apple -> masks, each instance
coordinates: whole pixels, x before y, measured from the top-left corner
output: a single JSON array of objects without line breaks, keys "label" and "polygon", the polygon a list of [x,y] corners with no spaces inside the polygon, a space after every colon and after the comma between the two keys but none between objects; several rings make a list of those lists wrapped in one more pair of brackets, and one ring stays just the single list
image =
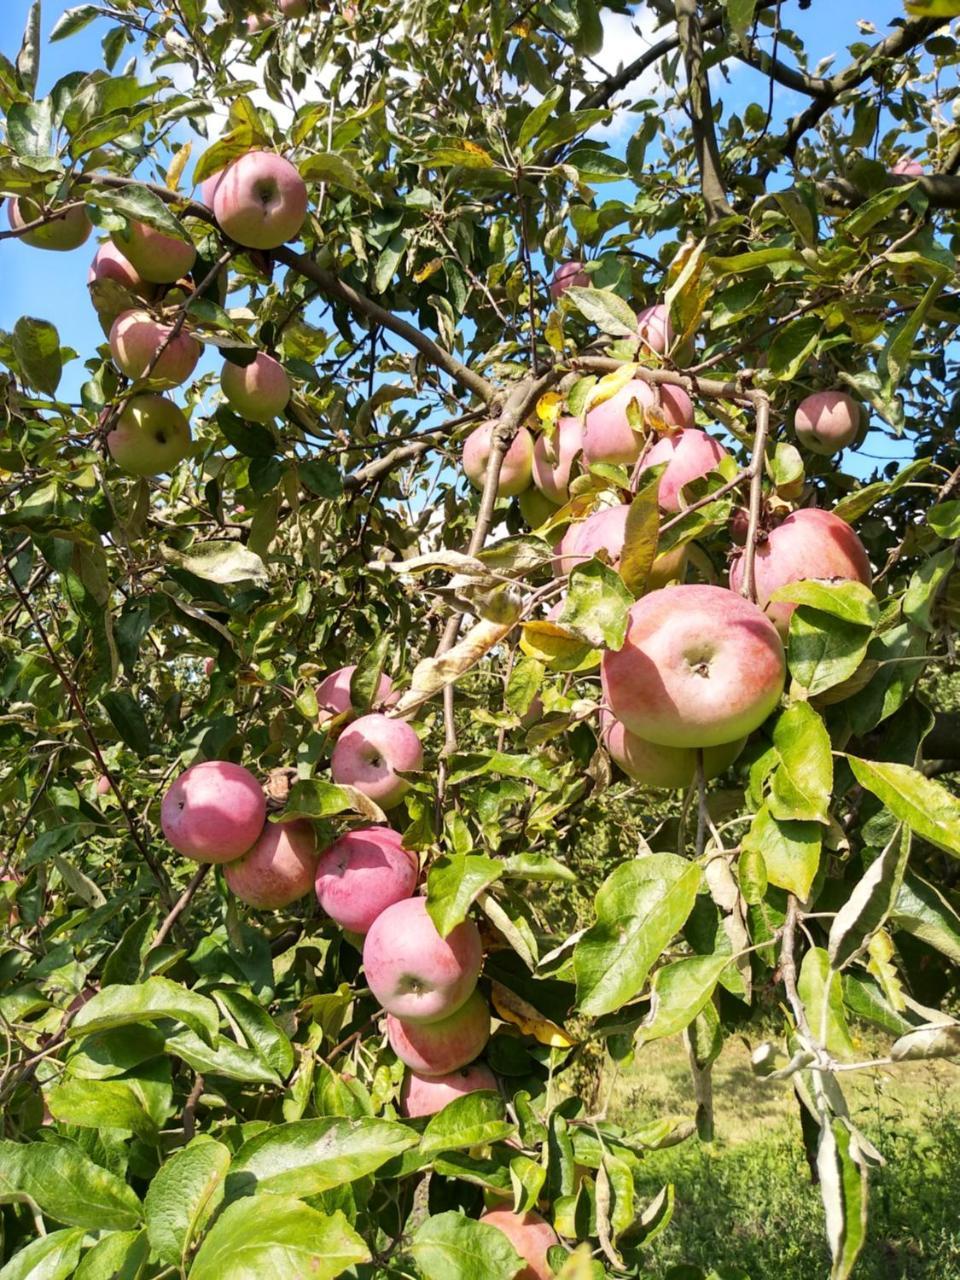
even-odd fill
[{"label": "apple", "polygon": [[859,403],[846,393],[837,391],[822,391],[811,394],[801,401],[795,413],[794,428],[797,438],[804,447],[816,454],[827,456],[840,452],[855,441],[860,432],[862,421]]},{"label": "apple", "polygon": [[[685,789],[694,781],[696,774],[696,750],[692,748],[669,747],[652,743],[637,736],[607,713],[602,713],[602,737],[609,754],[625,774],[644,788],[655,789]],[[704,776],[708,780],[722,773],[733,763],[744,747],[746,739],[742,739],[704,750]]]},{"label": "apple", "polygon": [[419,864],[415,853],[404,848],[400,832],[381,826],[348,831],[337,839],[321,854],[316,866],[315,885],[317,898],[323,911],[342,928],[352,933],[366,934],[380,914],[389,907],[413,894],[419,874]]},{"label": "apple", "polygon": [[[440,935],[429,914],[424,897],[407,897],[385,908],[372,923],[363,945],[363,963],[368,984],[374,996],[387,1011],[405,1022],[430,1023],[445,1019],[463,1005],[476,986],[483,958],[480,934],[476,925],[469,917],[453,928],[445,938]],[[457,1063],[428,1074],[442,1074],[463,1064]]]},{"label": "apple", "polygon": [[244,247],[264,250],[276,248],[298,236],[307,215],[308,195],[306,186],[295,166],[282,156],[271,152],[256,150],[246,153],[227,168],[215,191],[213,209],[218,223],[227,236]]},{"label": "apple", "polygon": [[256,34],[268,28],[271,24],[271,20],[268,14],[263,12],[249,14],[246,19],[246,27],[247,33],[251,35]]},{"label": "apple", "polygon": [[743,507],[735,509],[731,517],[729,527],[729,535],[732,542],[738,546],[746,546],[749,530],[749,511]]},{"label": "apple", "polygon": [[643,418],[647,409],[658,412],[668,426],[683,427],[691,425],[693,420],[693,407],[689,397],[682,388],[664,385],[655,390],[651,384],[641,379],[633,379],[610,398],[591,409],[586,415],[586,425],[583,435],[583,453],[589,463],[605,462],[630,466],[638,459],[643,445],[643,433],[632,428],[626,413],[631,400],[636,400]]},{"label": "apple", "polygon": [[201,354],[201,346],[190,334],[182,331],[168,342],[172,327],[154,319],[147,310],[127,310],[118,316],[112,325],[109,340],[112,356],[118,367],[133,380],[142,378],[162,345],[167,344],[149,376],[149,386],[168,388],[182,384],[190,378]]},{"label": "apple", "polygon": [[[569,525],[558,546],[554,566],[557,574],[569,573],[576,566],[585,562],[602,551],[606,552],[610,565],[618,568],[625,541],[629,504],[620,504],[594,512],[583,521]],[[647,589],[654,589],[682,576],[686,565],[686,548],[681,545],[656,557],[650,572]]]},{"label": "apple", "polygon": [[681,491],[686,484],[709,473],[728,455],[727,450],[705,432],[691,427],[662,438],[648,452],[645,459],[644,470],[664,462],[668,464],[660,479],[658,498],[659,505],[664,511],[677,512],[681,509]]},{"label": "apple", "polygon": [[552,1280],[554,1273],[547,1260],[548,1249],[560,1243],[559,1238],[550,1224],[536,1212],[530,1210],[520,1215],[505,1207],[496,1207],[483,1213],[478,1221],[494,1227],[506,1236],[516,1251],[528,1265],[516,1275],[515,1280]]},{"label": "apple", "polygon": [[409,783],[399,773],[420,770],[423,760],[422,745],[415,731],[403,721],[378,713],[371,713],[357,719],[342,732],[334,748],[331,760],[331,772],[334,782],[355,787],[385,809],[397,804],[409,788]]},{"label": "apple", "polygon": [[128,260],[143,280],[154,283],[171,284],[188,274],[196,261],[196,251],[193,244],[167,235],[144,223],[130,220],[126,232],[114,232],[112,238],[115,245]]},{"label": "apple", "polygon": [[[531,487],[534,447],[532,436],[526,428],[520,427],[504,456],[499,477],[498,497],[513,497]],[[482,491],[490,452],[492,432],[496,424],[494,420],[489,420],[477,427],[464,441],[462,459],[463,469],[473,487]]]},{"label": "apple", "polygon": [[569,501],[569,486],[572,468],[582,448],[583,431],[579,419],[567,415],[558,419],[552,438],[548,439],[544,433],[538,434],[534,447],[532,467],[533,482],[538,490],[554,505],[561,505]]},{"label": "apple", "polygon": [[[537,529],[553,516],[559,509],[535,487],[531,487],[518,495],[517,502],[521,515],[528,526],[532,529]],[[555,532],[551,531],[544,535],[548,541],[554,542],[557,536]]]},{"label": "apple", "polygon": [[641,343],[641,350],[645,349],[656,354],[663,354],[673,345],[674,335],[666,305],[658,304],[642,309],[638,314],[638,324],[637,335]]},{"label": "apple", "polygon": [[[816,508],[803,508],[791,514],[767,534],[765,540],[757,544],[755,556],[755,579],[758,604],[763,608],[785,638],[795,605],[788,603],[769,603],[770,596],[781,586],[801,580],[856,580],[869,587],[872,582],[871,566],[864,546],[850,525],[830,512]],[[744,565],[742,553],[731,562],[729,579],[731,588],[739,592],[743,581]]]},{"label": "apple", "polygon": [[204,672],[207,677],[211,677],[216,669],[216,659],[209,655],[204,662]]},{"label": "apple", "polygon": [[228,401],[238,414],[248,420],[261,423],[268,423],[283,412],[290,398],[291,390],[289,378],[279,361],[262,352],[258,352],[255,358],[250,364],[244,366],[225,360],[221,374],[221,387]]},{"label": "apple", "polygon": [[913,177],[923,176],[924,171],[922,164],[917,160],[909,156],[902,156],[894,165],[890,171],[892,174]]},{"label": "apple", "polygon": [[233,894],[248,905],[264,910],[282,908],[305,896],[312,889],[317,859],[315,832],[310,822],[300,819],[285,822],[265,823],[258,839],[240,858],[227,864],[224,869],[224,878]]},{"label": "apple", "polygon": [[145,284],[134,267],[112,241],[106,241],[99,246],[91,264],[88,274],[88,285],[103,280],[112,280],[132,292],[140,293],[145,291]]},{"label": "apple", "polygon": [[778,704],[786,678],[783,645],[773,624],[758,606],[727,588],[698,584],[686,584],[650,592],[630,608],[627,636],[621,650],[604,652],[601,673],[606,704],[617,719],[643,739],[663,746],[705,748],[738,741],[760,725]]},{"label": "apple", "polygon": [[233,861],[251,849],[263,831],[266,815],[265,795],[259,783],[252,773],[241,766],[225,761],[205,761],[193,765],[180,774],[164,795],[161,805],[161,826],[166,839],[178,852],[199,862],[223,863]]},{"label": "apple", "polygon": [[[57,251],[69,251],[80,247],[88,238],[93,228],[85,207],[78,207],[58,216],[54,220],[19,237],[23,243],[35,248]],[[44,212],[40,205],[28,197],[21,196],[10,200],[8,207],[8,220],[11,227],[15,231],[40,217]]]},{"label": "apple", "polygon": [[557,301],[570,286],[589,287],[591,279],[584,269],[584,264],[576,260],[572,260],[558,266],[549,285],[549,290],[553,301]]},{"label": "apple", "polygon": [[400,1113],[408,1119],[434,1115],[455,1099],[469,1093],[487,1090],[494,1091],[498,1089],[497,1078],[487,1065],[475,1061],[472,1065],[442,1076],[428,1076],[416,1071],[410,1071],[406,1074],[400,1097]]},{"label": "apple", "polygon": [[388,1040],[397,1057],[410,1069],[427,1076],[446,1076],[476,1059],[486,1046],[490,1032],[490,1015],[488,1003],[476,989],[457,1010],[442,1019],[426,1024],[410,1021],[390,1014],[386,1020]]},{"label": "apple", "polygon": [[110,793],[113,789],[109,777],[105,773],[98,776],[95,789],[98,796],[104,796]]},{"label": "apple", "polygon": [[144,394],[135,396],[127,401],[106,438],[110,454],[121,469],[132,475],[150,476],[168,472],[188,454],[191,442],[191,434],[188,421],[178,406],[161,395]]},{"label": "apple", "polygon": [[[351,682],[357,665],[349,665],[338,669],[326,676],[316,688],[316,696],[320,709],[334,715],[338,715],[354,709],[351,699]],[[388,675],[381,673],[373,703],[390,705],[398,700],[398,694],[392,697],[393,683]]]},{"label": "apple", "polygon": [[280,12],[284,17],[289,19],[306,17],[309,10],[308,0],[278,0],[278,7]]},{"label": "apple", "polygon": [[212,210],[215,194],[218,186],[223,176],[224,170],[220,170],[206,178],[201,184],[200,188],[199,197],[200,202]]}]

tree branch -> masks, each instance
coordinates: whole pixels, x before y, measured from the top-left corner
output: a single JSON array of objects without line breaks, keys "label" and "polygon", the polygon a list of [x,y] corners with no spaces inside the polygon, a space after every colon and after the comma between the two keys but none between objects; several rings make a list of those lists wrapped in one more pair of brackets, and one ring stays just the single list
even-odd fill
[{"label": "tree branch", "polygon": [[175,923],[188,907],[196,892],[211,869],[212,865],[208,863],[201,865],[194,874],[186,888],[160,925],[151,945],[154,948],[163,944]]},{"label": "tree branch", "polygon": [[727,197],[721,174],[721,163],[713,116],[713,108],[708,75],[703,63],[703,34],[696,0],[676,0],[678,35],[687,73],[688,97],[695,152],[701,181],[701,190],[709,223],[734,213]]}]

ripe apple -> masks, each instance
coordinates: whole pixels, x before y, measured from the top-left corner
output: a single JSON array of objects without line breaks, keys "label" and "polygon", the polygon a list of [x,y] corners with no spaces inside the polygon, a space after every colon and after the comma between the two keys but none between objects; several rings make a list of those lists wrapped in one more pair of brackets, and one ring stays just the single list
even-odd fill
[{"label": "ripe apple", "polygon": [[490,1032],[490,1014],[488,1004],[480,992],[474,990],[465,1002],[450,1015],[428,1024],[408,1020],[389,1013],[386,1023],[389,1043],[399,1059],[410,1069],[427,1076],[445,1076],[474,1061],[486,1046]]},{"label": "ripe apple", "polygon": [[[587,414],[583,440],[583,453],[589,463],[605,462],[631,466],[640,455],[643,443],[643,434],[631,428],[627,413],[628,406],[632,400],[636,400],[642,415],[647,408],[656,412],[658,396],[652,385],[640,379],[633,379],[609,399],[592,408]],[[660,386],[659,391],[659,413],[669,426],[683,427],[691,425],[693,420],[693,406],[685,391],[680,387]]]},{"label": "ripe apple", "polygon": [[[173,328],[155,319],[145,309],[124,311],[114,320],[109,337],[111,352],[116,365],[131,379],[141,379],[157,352],[169,338]],[[149,386],[168,388],[182,384],[190,378],[201,354],[201,345],[188,333],[181,331],[166,346],[149,376]]]},{"label": "ripe apple", "polygon": [[[655,789],[684,789],[692,784],[696,775],[696,750],[692,748],[669,747],[649,742],[632,733],[622,724],[607,713],[602,713],[602,737],[609,754],[625,774],[644,788]],[[722,773],[733,763],[744,747],[746,738],[704,750],[704,776],[708,780]]]},{"label": "ripe apple", "polygon": [[168,472],[188,454],[191,442],[191,434],[188,421],[178,406],[161,395],[144,394],[132,397],[124,406],[107,438],[109,452],[118,466],[131,475],[150,476]]},{"label": "ripe apple", "polygon": [[[92,230],[92,225],[85,208],[78,207],[19,237],[23,243],[35,248],[57,251],[69,251],[80,247],[88,238]],[[43,210],[39,204],[27,197],[21,196],[10,200],[8,207],[8,221],[14,231],[42,216]]]},{"label": "ripe apple", "polygon": [[590,287],[590,278],[584,269],[584,264],[576,260],[572,260],[558,266],[554,274],[549,287],[550,294],[554,301],[558,300],[569,286]]},{"label": "ripe apple", "polygon": [[142,293],[148,288],[134,267],[112,241],[106,241],[99,246],[91,264],[88,274],[88,285],[101,280],[113,280],[131,292]]},{"label": "ripe apple", "polygon": [[[334,671],[325,677],[315,689],[319,708],[333,715],[338,715],[354,709],[351,699],[351,681],[357,665],[349,665]],[[393,686],[392,680],[384,673],[380,674],[373,705],[390,705],[399,700],[397,696],[391,697]]]},{"label": "ripe apple", "polygon": [[516,1251],[528,1265],[516,1275],[515,1280],[552,1280],[554,1273],[547,1260],[548,1249],[560,1243],[557,1233],[544,1218],[532,1210],[520,1215],[505,1207],[495,1207],[482,1214],[479,1221],[496,1228],[506,1236]]},{"label": "ripe apple", "polygon": [[109,778],[104,773],[98,776],[96,783],[96,794],[99,796],[104,796],[110,793],[113,789]]},{"label": "ripe apple", "polygon": [[434,1115],[455,1099],[469,1093],[484,1090],[496,1091],[498,1086],[496,1077],[488,1066],[478,1061],[469,1066],[443,1076],[428,1076],[415,1071],[408,1071],[403,1084],[400,1097],[400,1110],[403,1117],[414,1118]]},{"label": "ripe apple", "polygon": [[659,505],[664,511],[678,512],[681,506],[680,491],[691,481],[706,475],[728,456],[727,450],[705,432],[691,427],[661,438],[646,455],[644,470],[666,461],[667,466],[661,477],[658,492]]},{"label": "ripe apple", "polygon": [[180,774],[164,795],[161,805],[161,826],[166,839],[178,852],[199,862],[223,863],[233,861],[249,851],[262,833],[266,815],[266,803],[263,790],[254,775],[241,766],[225,761],[204,761],[191,766]]},{"label": "ripe apple", "polygon": [[254,844],[241,858],[225,865],[224,876],[228,887],[240,900],[258,909],[271,910],[285,907],[309,893],[313,883],[317,858],[315,834],[311,823],[300,818],[285,822],[265,824],[259,837]]},{"label": "ripe apple", "polygon": [[353,786],[385,809],[397,804],[409,788],[409,783],[399,773],[420,770],[423,760],[422,745],[415,731],[403,721],[376,712],[361,717],[348,726],[339,737],[332,753],[331,774],[335,783]]},{"label": "ripe apple", "polygon": [[608,651],[602,656],[601,671],[605,700],[612,714],[634,733],[652,743],[676,747],[713,747],[743,738],[762,723],[778,703],[786,678],[783,646],[775,627],[758,606],[726,588],[697,584],[687,584],[651,592],[630,608],[627,638],[619,652]]},{"label": "ripe apple", "polygon": [[216,669],[216,659],[209,655],[204,662],[204,672],[207,677],[211,677]]},{"label": "ripe apple", "polygon": [[348,831],[337,839],[321,854],[316,866],[315,887],[321,909],[342,928],[352,933],[365,934],[384,910],[414,893],[420,869],[416,855],[403,847],[401,833],[383,826]]},{"label": "ripe apple", "polygon": [[246,19],[246,27],[247,33],[251,35],[256,34],[268,28],[271,24],[271,19],[267,13],[263,12],[249,14]]},{"label": "ripe apple", "polygon": [[245,367],[227,360],[223,366],[221,376],[221,387],[228,401],[241,417],[254,422],[267,423],[283,413],[290,398],[291,390],[289,378],[279,361],[263,352],[258,352],[254,360]]},{"label": "ripe apple", "polygon": [[544,433],[538,434],[534,447],[532,467],[533,480],[536,487],[552,504],[561,505],[569,501],[569,486],[572,468],[582,448],[583,431],[578,418],[566,416],[558,419],[552,438],[548,439]]},{"label": "ripe apple", "polygon": [[[554,566],[556,574],[568,573],[578,565],[584,563],[602,550],[606,552],[610,565],[619,567],[626,536],[626,525],[629,512],[629,504],[620,504],[593,513],[583,521],[569,525],[558,546]],[[686,563],[686,550],[683,545],[656,556],[649,576],[648,589],[653,589],[683,576]]]},{"label": "ripe apple", "polygon": [[[469,917],[454,927],[445,938],[440,935],[429,914],[424,897],[407,897],[385,908],[376,918],[367,933],[363,949],[363,962],[368,984],[374,996],[387,1011],[407,1022],[432,1023],[447,1017],[462,1006],[475,988],[482,964],[482,947],[478,927]],[[457,1064],[427,1073],[442,1074],[463,1064]]]},{"label": "ripe apple", "polygon": [[[504,456],[499,477],[498,497],[512,497],[528,489],[531,483],[534,447],[530,432],[521,426]],[[462,459],[464,472],[475,489],[482,490],[491,446],[491,437],[496,422],[491,420],[481,424],[464,441]]]},{"label": "ripe apple", "polygon": [[663,354],[673,345],[674,335],[666,305],[658,304],[643,309],[638,314],[638,326],[637,335],[641,343],[641,351],[645,349],[656,354]]},{"label": "ripe apple", "polygon": [[917,160],[909,156],[902,156],[894,165],[890,171],[892,174],[913,177],[923,176],[924,171],[922,164]]},{"label": "ripe apple", "polygon": [[307,188],[295,166],[281,155],[255,149],[245,154],[227,168],[216,189],[213,206],[215,217],[225,234],[242,246],[263,250],[276,248],[298,236],[306,217],[308,205]]},{"label": "ripe apple", "polygon": [[[532,529],[537,529],[555,514],[559,508],[534,486],[518,495],[517,501],[520,512],[527,525]],[[550,542],[556,541],[556,534],[552,532],[545,535]]]},{"label": "ripe apple", "polygon": [[[793,513],[768,533],[764,541],[758,543],[755,556],[755,578],[758,603],[772,620],[782,636],[786,636],[795,605],[788,603],[768,603],[773,592],[786,584],[808,579],[858,581],[869,587],[872,582],[871,566],[864,546],[850,525],[830,512],[816,508],[804,508]],[[739,591],[743,581],[744,567],[742,553],[731,562],[729,580],[733,591]]]},{"label": "ripe apple", "polygon": [[837,391],[820,391],[812,394],[803,399],[797,408],[794,420],[794,429],[799,442],[811,452],[828,457],[839,452],[855,442],[863,424],[859,403],[846,393]]},{"label": "ripe apple", "polygon": [[206,178],[200,185],[199,197],[199,201],[212,210],[216,190],[222,178],[224,170],[220,170]]},{"label": "ripe apple", "polygon": [[126,232],[113,232],[113,242],[145,282],[172,284],[189,273],[196,261],[196,250],[192,244],[167,235],[144,223],[129,220]]},{"label": "ripe apple", "polygon": [[308,0],[278,0],[278,7],[280,12],[284,17],[289,19],[306,17],[309,10]]}]

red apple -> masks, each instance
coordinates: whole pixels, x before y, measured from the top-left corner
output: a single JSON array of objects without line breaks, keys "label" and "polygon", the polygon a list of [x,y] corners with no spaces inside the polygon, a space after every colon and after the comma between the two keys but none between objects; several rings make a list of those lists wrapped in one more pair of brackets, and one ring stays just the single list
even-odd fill
[{"label": "red apple", "polygon": [[[872,582],[871,566],[865,548],[851,526],[830,512],[815,508],[804,508],[791,514],[756,546],[755,578],[758,603],[767,613],[783,636],[787,634],[794,605],[789,603],[769,603],[769,598],[779,587],[801,580],[856,580],[869,587]],[[731,561],[729,582],[734,591],[740,591],[744,573],[743,554]]]},{"label": "red apple", "polygon": [[[531,485],[534,445],[530,432],[521,426],[504,456],[499,477],[498,497],[513,497],[527,489]],[[464,471],[474,488],[482,491],[490,452],[492,432],[496,423],[491,420],[481,424],[464,441],[462,459]]]},{"label": "red apple", "polygon": [[188,454],[191,442],[191,434],[188,421],[178,406],[161,395],[136,395],[127,401],[107,437],[108,450],[118,466],[129,474],[140,476],[150,476],[169,471]]},{"label": "red apple", "polygon": [[308,821],[296,819],[286,822],[266,823],[254,845],[240,858],[226,865],[223,871],[226,883],[235,896],[254,908],[266,910],[282,908],[305,896],[313,885],[317,855],[314,829]]},{"label": "red apple", "polygon": [[658,354],[663,354],[673,345],[674,335],[666,305],[658,304],[643,309],[638,314],[638,327],[637,334],[641,343],[641,351],[646,350]]},{"label": "red apple", "polygon": [[106,241],[99,246],[91,264],[88,274],[88,285],[101,280],[112,280],[132,292],[139,293],[145,291],[145,284],[131,263],[111,241]]},{"label": "red apple", "polygon": [[[482,944],[476,924],[469,917],[454,927],[445,938],[441,936],[427,911],[426,899],[419,897],[409,897],[391,904],[377,916],[367,933],[363,949],[363,962],[368,984],[374,996],[387,1011],[407,1022],[430,1023],[446,1018],[462,1006],[475,988],[482,964]],[[457,1063],[428,1074],[441,1074],[463,1064]]]},{"label": "red apple", "polygon": [[129,310],[120,314],[113,323],[109,338],[113,359],[123,373],[134,380],[142,378],[162,345],[167,344],[149,376],[149,385],[166,388],[177,386],[187,381],[193,373],[201,353],[201,346],[190,334],[182,331],[168,342],[173,327],[156,320],[146,310]]},{"label": "red apple", "polygon": [[376,712],[361,717],[348,726],[339,737],[332,753],[331,772],[334,782],[355,787],[385,809],[397,804],[409,788],[409,783],[399,773],[420,770],[423,761],[422,746],[416,732],[403,721]]},{"label": "red apple", "polygon": [[484,1063],[476,1062],[453,1073],[440,1076],[427,1076],[415,1071],[408,1071],[400,1095],[400,1113],[408,1119],[434,1115],[455,1099],[469,1093],[485,1090],[496,1091],[498,1087],[496,1076]]},{"label": "red apple", "polygon": [[223,863],[233,861],[249,851],[262,833],[266,815],[265,795],[257,779],[244,767],[225,761],[205,761],[193,765],[179,775],[164,796],[161,805],[161,826],[166,839],[178,852],[199,862]]},{"label": "red apple", "polygon": [[761,725],[779,701],[785,681],[785,657],[779,633],[760,608],[732,591],[710,585],[688,584],[651,592],[630,608],[627,638],[619,652],[608,651],[603,654],[601,672],[606,703],[613,715],[638,736],[656,744],[678,747],[711,747],[739,740]]},{"label": "red apple", "polygon": [[321,854],[316,866],[315,887],[321,909],[342,928],[353,933],[366,934],[383,910],[412,895],[420,872],[416,855],[403,847],[401,833],[383,826],[353,830],[342,835]]},{"label": "red apple", "polygon": [[196,250],[192,244],[165,234],[144,223],[130,220],[126,232],[114,232],[112,238],[115,245],[128,260],[142,279],[154,283],[172,284],[190,272],[196,260]]},{"label": "red apple", "polygon": [[[692,784],[696,775],[696,750],[692,748],[669,747],[649,742],[632,733],[606,712],[602,714],[602,734],[604,743],[610,755],[626,775],[646,789],[684,789]],[[708,780],[724,772],[740,754],[746,742],[746,738],[704,750],[704,776]]]},{"label": "red apple", "polygon": [[643,433],[632,429],[626,412],[631,401],[635,399],[643,415],[645,410],[658,408],[660,415],[669,426],[683,427],[691,424],[693,411],[690,399],[682,388],[662,385],[656,392],[652,385],[641,379],[633,379],[609,399],[599,404],[588,412],[583,437],[583,453],[589,463],[604,462],[631,466],[640,455],[643,443]]},{"label": "red apple", "polygon": [[[70,251],[79,247],[88,239],[93,226],[84,207],[78,207],[58,216],[53,220],[19,237],[23,243],[35,248],[57,251]],[[8,220],[12,230],[17,230],[41,216],[43,211],[39,204],[27,197],[21,196],[10,200],[8,207]]]},{"label": "red apple", "polygon": [[[351,699],[350,686],[357,665],[348,665],[327,675],[315,689],[319,708],[333,715],[338,715],[354,709]],[[392,680],[384,673],[380,674],[373,705],[383,704],[388,706],[397,701],[397,696],[391,697],[393,687]]]},{"label": "red apple", "polygon": [[859,403],[846,393],[837,391],[820,391],[812,394],[803,399],[797,409],[794,420],[794,427],[797,438],[804,447],[816,454],[827,456],[837,453],[854,443],[861,430],[862,419]]},{"label": "red apple", "polygon": [[254,360],[245,367],[226,360],[221,371],[221,387],[228,401],[238,414],[250,421],[266,423],[283,413],[290,398],[291,390],[289,378],[279,361],[262,352],[258,352]]},{"label": "red apple", "polygon": [[[578,565],[584,563],[602,550],[607,553],[608,563],[618,568],[625,541],[629,504],[621,504],[614,507],[601,509],[580,522],[569,525],[558,546],[553,568],[557,574],[568,573]],[[653,589],[683,576],[686,563],[686,548],[681,545],[656,557],[649,576],[648,589]]]},{"label": "red apple", "polygon": [[558,419],[554,433],[549,440],[544,432],[538,435],[534,447],[532,467],[533,481],[539,491],[553,504],[561,505],[569,501],[569,485],[574,464],[582,448],[583,431],[578,418],[566,416]]},{"label": "red apple", "polygon": [[227,168],[216,189],[213,207],[216,220],[226,235],[242,246],[263,250],[276,248],[298,236],[307,215],[308,203],[307,188],[295,166],[279,154],[260,150],[246,153]]},{"label": "red apple", "polygon": [[401,1019],[391,1013],[387,1019],[387,1032],[390,1045],[400,1060],[410,1069],[427,1076],[446,1076],[473,1061],[485,1049],[490,1033],[490,1012],[486,1001],[478,991],[474,991],[456,1011],[441,1019],[427,1024]]},{"label": "red apple", "polygon": [[576,259],[557,266],[548,290],[555,302],[570,286],[589,287],[591,279],[584,269],[584,264]]},{"label": "red apple", "polygon": [[482,1214],[479,1221],[496,1228],[506,1236],[516,1251],[528,1265],[516,1275],[515,1280],[552,1280],[554,1273],[547,1260],[548,1249],[560,1243],[557,1233],[544,1218],[531,1210],[521,1215],[505,1207],[495,1207]]},{"label": "red apple", "polygon": [[706,475],[728,456],[727,450],[706,433],[695,428],[690,428],[662,437],[650,450],[646,456],[644,470],[666,461],[667,466],[661,477],[658,492],[659,505],[664,511],[679,512],[681,505],[680,497],[682,488],[691,481]]}]

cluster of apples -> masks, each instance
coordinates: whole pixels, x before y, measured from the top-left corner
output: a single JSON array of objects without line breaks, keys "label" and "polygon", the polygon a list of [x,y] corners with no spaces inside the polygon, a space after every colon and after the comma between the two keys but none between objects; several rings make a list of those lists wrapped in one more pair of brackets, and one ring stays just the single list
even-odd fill
[{"label": "cluster of apples", "polygon": [[251,35],[256,34],[268,28],[278,19],[293,19],[307,16],[310,6],[309,0],[275,0],[272,13],[268,8],[257,8],[246,17],[246,32]]}]

